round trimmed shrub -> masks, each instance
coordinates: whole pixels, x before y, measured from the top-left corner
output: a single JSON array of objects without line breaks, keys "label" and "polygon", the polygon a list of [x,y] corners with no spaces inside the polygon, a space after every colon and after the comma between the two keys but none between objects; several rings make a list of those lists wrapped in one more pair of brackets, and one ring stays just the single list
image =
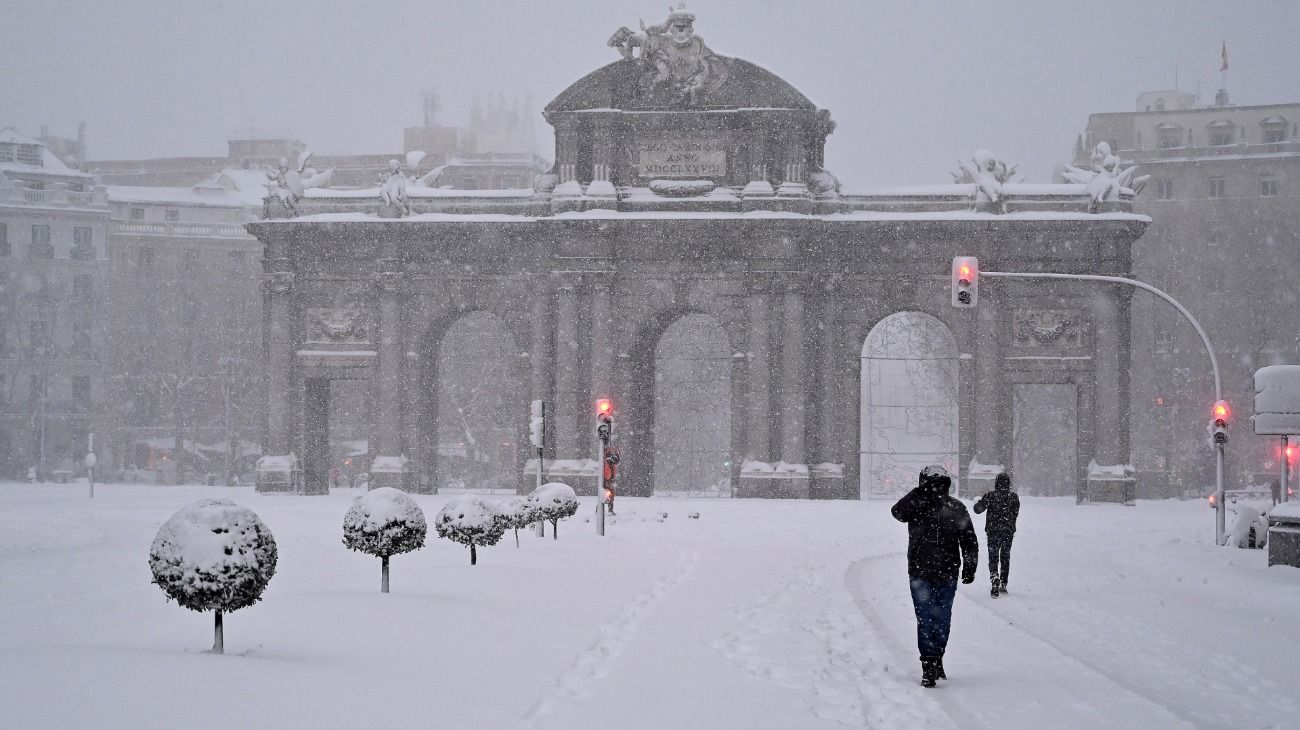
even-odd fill
[{"label": "round trimmed shrub", "polygon": [[224,652],[223,614],[257,603],[274,574],[277,562],[277,547],[272,533],[253,511],[224,499],[202,499],[174,513],[160,528],[151,546],[149,559],[154,581],[167,596],[185,608],[196,611],[215,611],[213,653]]},{"label": "round trimmed shrub", "polygon": [[343,544],[350,549],[381,558],[381,592],[389,593],[389,558],[393,555],[414,551],[424,547],[427,531],[427,523],[424,513],[415,500],[403,491],[388,486],[369,491],[356,498],[344,517],[343,528]]},{"label": "round trimmed shrub", "polygon": [[470,547],[470,565],[475,565],[477,561],[477,547],[495,545],[504,534],[506,527],[498,509],[491,503],[479,498],[466,497],[452,500],[446,503],[435,518],[435,531],[439,536]]},{"label": "round trimmed shrub", "polygon": [[577,512],[579,504],[574,490],[568,485],[558,482],[552,482],[543,485],[534,490],[529,496],[540,518],[551,522],[553,539],[558,539],[558,521],[572,516]]}]

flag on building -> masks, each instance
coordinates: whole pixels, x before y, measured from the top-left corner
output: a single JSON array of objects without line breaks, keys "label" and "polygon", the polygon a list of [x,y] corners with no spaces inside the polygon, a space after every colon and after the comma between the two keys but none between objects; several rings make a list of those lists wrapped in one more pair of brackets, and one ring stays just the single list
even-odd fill
[{"label": "flag on building", "polygon": [[1229,67],[1228,56],[1226,48],[1226,40],[1223,44],[1221,54],[1221,71],[1227,71]]}]

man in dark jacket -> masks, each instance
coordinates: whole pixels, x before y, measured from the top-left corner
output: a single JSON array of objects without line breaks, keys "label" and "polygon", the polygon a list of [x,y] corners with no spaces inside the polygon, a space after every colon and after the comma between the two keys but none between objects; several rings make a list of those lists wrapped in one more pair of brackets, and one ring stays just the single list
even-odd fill
[{"label": "man in dark jacket", "polygon": [[991,595],[995,598],[1007,591],[1011,547],[1016,527],[1020,505],[1018,495],[1011,491],[1011,481],[1007,473],[999,473],[995,478],[993,491],[985,494],[974,505],[974,512],[978,514],[987,511],[985,526],[989,557],[989,570],[992,583]]},{"label": "man in dark jacket", "polygon": [[911,592],[917,623],[918,646],[922,665],[922,686],[934,688],[937,678],[947,679],[942,662],[950,632],[952,608],[959,570],[962,582],[968,584],[974,581],[978,560],[978,541],[967,510],[961,502],[948,495],[952,480],[944,468],[933,464],[921,472],[918,486],[898,501],[891,510],[895,518],[909,525],[908,568]]}]

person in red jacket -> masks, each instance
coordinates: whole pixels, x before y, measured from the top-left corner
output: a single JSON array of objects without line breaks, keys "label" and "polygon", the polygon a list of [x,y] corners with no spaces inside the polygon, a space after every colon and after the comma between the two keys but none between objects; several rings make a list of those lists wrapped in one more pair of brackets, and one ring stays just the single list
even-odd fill
[{"label": "person in red jacket", "polygon": [[943,467],[931,464],[921,472],[918,486],[902,497],[891,509],[894,518],[908,525],[908,568],[911,592],[917,624],[918,647],[922,666],[922,687],[934,687],[937,679],[947,679],[943,659],[950,632],[952,607],[960,571],[962,583],[969,584],[974,581],[978,562],[978,540],[965,505],[949,495],[951,477]]}]

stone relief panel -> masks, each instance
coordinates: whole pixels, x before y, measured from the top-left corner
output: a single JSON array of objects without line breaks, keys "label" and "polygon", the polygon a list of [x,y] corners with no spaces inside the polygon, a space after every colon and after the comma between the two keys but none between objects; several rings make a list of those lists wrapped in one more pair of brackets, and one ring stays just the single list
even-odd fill
[{"label": "stone relief panel", "polygon": [[338,344],[364,344],[370,342],[370,334],[369,319],[365,311],[358,306],[335,308],[310,308],[306,310],[306,341],[311,343]]},{"label": "stone relief panel", "polygon": [[1085,344],[1086,317],[1081,311],[1069,309],[1050,309],[1022,308],[1014,310],[1013,325],[1013,344],[1018,347],[1041,348],[1082,348]]}]

